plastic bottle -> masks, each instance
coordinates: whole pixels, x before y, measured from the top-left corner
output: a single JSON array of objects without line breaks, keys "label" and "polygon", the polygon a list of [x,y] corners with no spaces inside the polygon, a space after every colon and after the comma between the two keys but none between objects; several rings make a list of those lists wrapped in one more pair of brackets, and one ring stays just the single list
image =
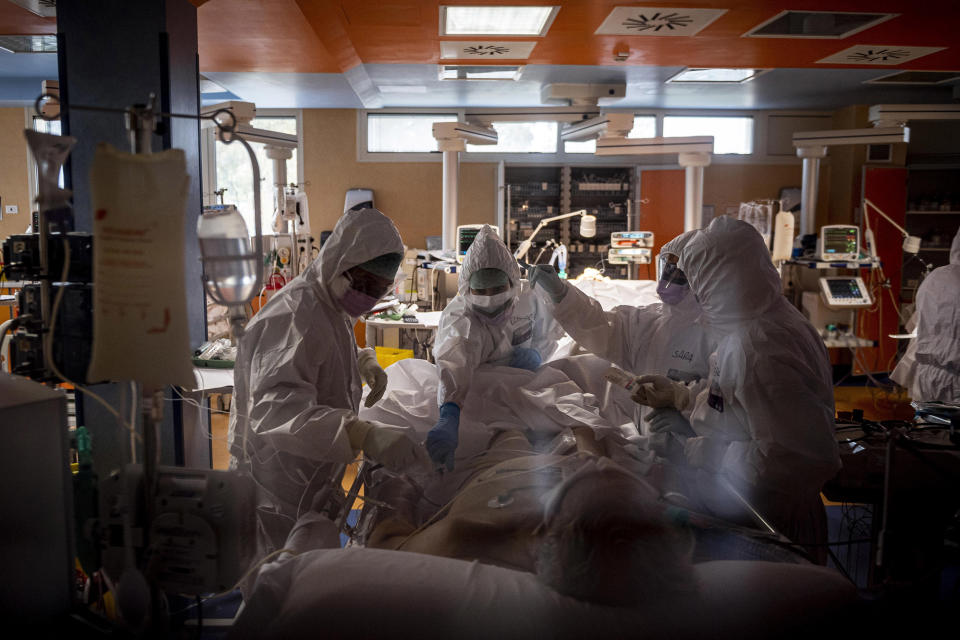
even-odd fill
[{"label": "plastic bottle", "polygon": [[775,216],[772,256],[773,262],[788,260],[792,257],[793,251],[795,223],[793,214],[788,211],[781,211]]}]

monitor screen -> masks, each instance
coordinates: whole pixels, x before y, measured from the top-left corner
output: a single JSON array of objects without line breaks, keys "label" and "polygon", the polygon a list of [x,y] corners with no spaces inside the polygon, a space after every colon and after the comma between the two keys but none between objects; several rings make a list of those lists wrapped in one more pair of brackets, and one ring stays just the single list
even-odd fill
[{"label": "monitor screen", "polygon": [[823,229],[823,255],[838,254],[856,254],[859,250],[858,235],[859,229],[855,227],[828,227]]},{"label": "monitor screen", "polygon": [[475,239],[481,227],[471,228],[459,228],[458,247],[458,253],[464,255]]},{"label": "monitor screen", "polygon": [[862,296],[859,286],[855,278],[847,279],[831,279],[827,280],[831,295],[835,298],[840,299],[854,299],[861,298]]}]

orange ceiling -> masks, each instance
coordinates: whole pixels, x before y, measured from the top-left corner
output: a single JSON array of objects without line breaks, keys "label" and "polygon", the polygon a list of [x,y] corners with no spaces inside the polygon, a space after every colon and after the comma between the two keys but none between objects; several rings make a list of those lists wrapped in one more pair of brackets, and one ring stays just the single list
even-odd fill
[{"label": "orange ceiling", "polygon": [[[859,65],[818,65],[816,61],[851,45],[940,46],[949,48],[891,68],[960,70],[960,3],[956,0],[873,0],[869,2],[844,0],[723,0],[716,3],[662,0],[634,4],[623,0],[464,0],[228,0],[191,0],[198,8],[200,66],[203,71],[240,71],[341,73],[361,63],[398,63],[431,64],[439,61],[439,40],[470,40],[460,36],[442,38],[437,34],[440,4],[527,4],[562,6],[546,37],[540,38],[526,64],[575,65],[748,66],[771,68],[820,68],[855,67]],[[809,10],[890,12],[902,15],[845,39],[776,39],[739,37],[745,32],[787,8]],[[614,6],[665,6],[683,8],[725,8],[727,12],[694,37],[594,36],[595,30]],[[37,17],[14,4],[0,0],[0,34],[55,33],[55,21]],[[622,64],[612,61],[613,47],[622,44],[629,46],[631,56]]]}]

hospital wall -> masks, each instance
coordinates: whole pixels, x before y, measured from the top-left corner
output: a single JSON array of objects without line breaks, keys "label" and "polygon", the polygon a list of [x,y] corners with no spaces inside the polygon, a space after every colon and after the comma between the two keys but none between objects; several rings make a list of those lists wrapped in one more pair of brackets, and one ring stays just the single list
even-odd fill
[{"label": "hospital wall", "polygon": [[[374,192],[376,205],[394,220],[408,246],[425,247],[425,236],[441,235],[442,205],[442,166],[440,162],[359,162],[357,150],[357,111],[348,109],[304,109],[302,115],[305,187],[310,204],[311,226],[315,233],[332,228],[341,213],[346,190],[353,188],[371,188]],[[799,160],[787,157],[782,163],[773,162],[715,163],[705,170],[704,205],[714,205],[717,215],[750,200],[777,197],[781,187],[800,187],[802,170]],[[496,163],[462,162],[460,180],[460,224],[496,223]],[[821,172],[819,212],[825,216],[830,194],[830,168],[828,159]],[[682,217],[682,203],[676,212]],[[679,203],[684,194],[678,193]]]},{"label": "hospital wall", "polygon": [[[23,132],[25,123],[24,109],[20,107],[13,108],[0,108],[0,201],[4,209],[0,209],[0,240],[14,234],[23,233],[31,222],[29,195],[29,178],[27,148]],[[17,205],[19,213],[11,215],[2,212],[7,205]]]}]

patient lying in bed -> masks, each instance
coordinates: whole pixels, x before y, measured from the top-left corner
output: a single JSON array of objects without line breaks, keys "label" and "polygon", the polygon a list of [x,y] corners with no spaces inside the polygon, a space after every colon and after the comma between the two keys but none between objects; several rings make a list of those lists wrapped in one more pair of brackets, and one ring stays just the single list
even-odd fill
[{"label": "patient lying in bed", "polygon": [[520,432],[506,431],[496,436],[484,456],[477,456],[454,499],[425,517],[422,512],[423,495],[417,486],[395,477],[372,488],[371,494],[397,507],[370,533],[369,548],[316,549],[308,530],[328,531],[318,513],[305,514],[285,545],[300,555],[266,566],[232,636],[238,638],[384,637],[461,638],[607,637],[686,638],[765,638],[775,628],[779,637],[799,637],[842,614],[856,601],[854,588],[836,572],[815,565],[784,562],[696,562],[697,516],[659,499],[669,481],[654,465],[644,480],[604,456],[588,451],[608,446],[582,434],[573,450],[538,453]]}]

